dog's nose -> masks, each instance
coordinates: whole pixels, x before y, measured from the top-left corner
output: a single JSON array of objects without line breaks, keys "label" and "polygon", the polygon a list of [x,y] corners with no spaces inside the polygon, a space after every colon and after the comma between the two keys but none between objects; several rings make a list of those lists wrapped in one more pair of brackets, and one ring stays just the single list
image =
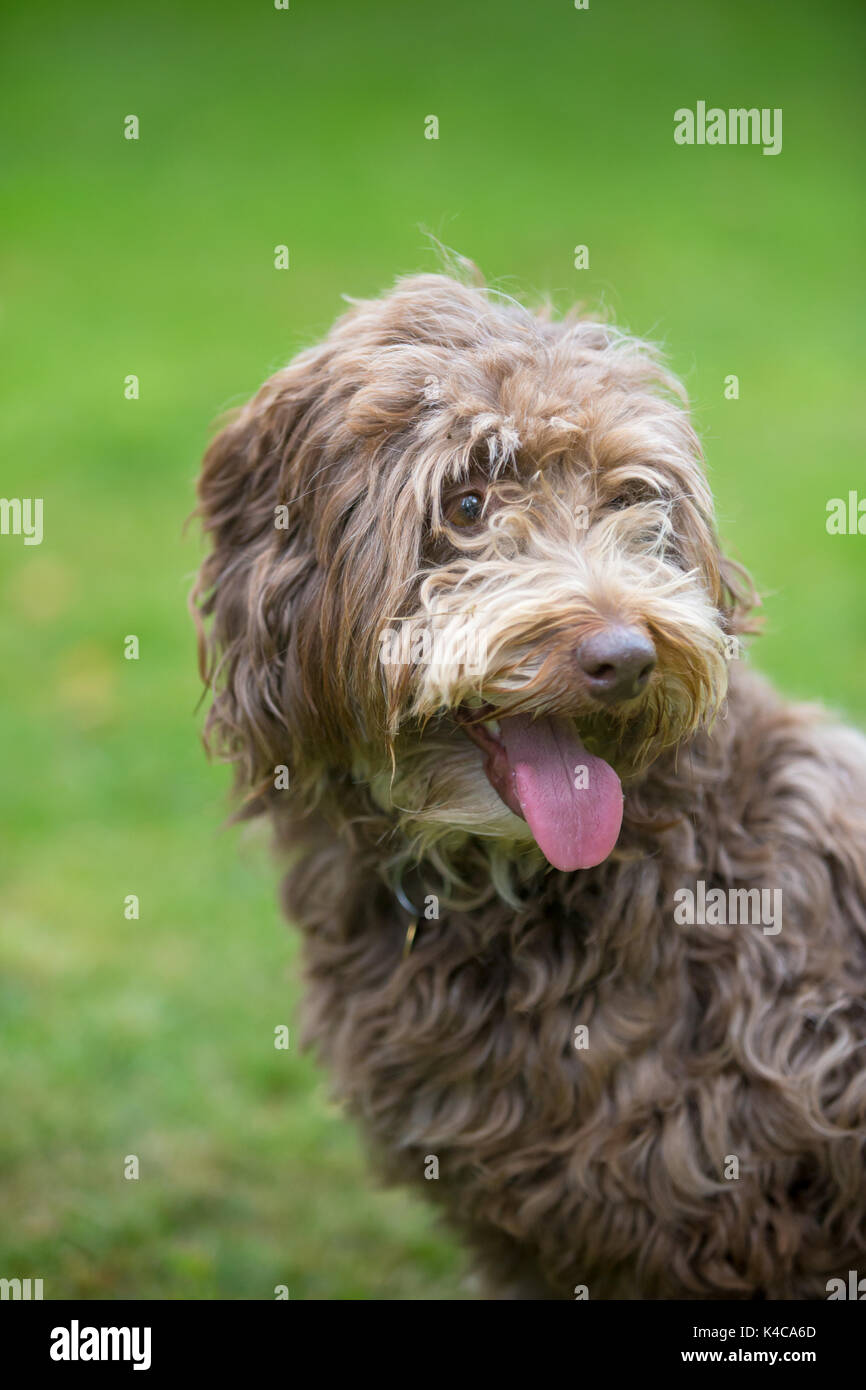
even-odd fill
[{"label": "dog's nose", "polygon": [[608,627],[585,639],[576,650],[578,663],[586,678],[586,686],[593,697],[607,704],[634,698],[645,688],[656,663],[656,653],[653,643],[646,634],[631,626],[618,625]]}]

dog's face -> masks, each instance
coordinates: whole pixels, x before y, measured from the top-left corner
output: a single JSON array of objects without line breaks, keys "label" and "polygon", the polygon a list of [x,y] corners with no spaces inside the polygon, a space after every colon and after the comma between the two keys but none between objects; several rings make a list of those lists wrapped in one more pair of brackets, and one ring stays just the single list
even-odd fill
[{"label": "dog's face", "polygon": [[[467,843],[494,860],[524,854],[566,870],[589,868],[612,853],[620,828],[624,791],[664,749],[685,740],[714,715],[726,691],[726,641],[746,610],[735,573],[720,554],[698,445],[677,387],[647,347],[594,322],[554,323],[442,276],[407,280],[383,300],[356,305],[324,341],[272,378],[209,449],[200,482],[201,512],[213,543],[195,593],[201,609],[213,622],[207,648],[215,697],[209,724],[247,785],[264,796],[293,794],[302,809],[319,800],[338,817],[361,790],[392,826],[394,859],[428,856],[453,880]],[[288,768],[288,792],[272,792],[279,767]]]}]

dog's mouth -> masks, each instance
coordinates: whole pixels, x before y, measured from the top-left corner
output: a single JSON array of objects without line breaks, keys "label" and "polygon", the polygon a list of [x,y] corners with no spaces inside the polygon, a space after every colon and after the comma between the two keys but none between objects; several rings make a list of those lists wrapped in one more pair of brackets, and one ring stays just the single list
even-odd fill
[{"label": "dog's mouth", "polygon": [[623,813],[623,794],[620,779],[608,762],[588,752],[573,722],[561,716],[520,713],[494,719],[492,706],[460,707],[455,716],[467,736],[482,750],[487,779],[508,808],[527,823],[541,851],[554,868],[567,871],[590,868],[604,861],[614,848],[620,832]]}]

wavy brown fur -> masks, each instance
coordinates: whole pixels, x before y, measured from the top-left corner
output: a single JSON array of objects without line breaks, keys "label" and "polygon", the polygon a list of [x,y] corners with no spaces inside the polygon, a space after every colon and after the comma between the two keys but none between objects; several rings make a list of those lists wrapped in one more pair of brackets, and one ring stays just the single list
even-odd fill
[{"label": "wavy brown fur", "polygon": [[[583,1284],[592,1298],[824,1298],[828,1279],[866,1264],[866,743],[811,709],[790,707],[725,652],[733,634],[748,630],[752,585],[720,552],[698,446],[680,389],[648,347],[595,322],[550,320],[444,276],[421,276],[349,311],[324,342],[275,375],[214,441],[203,463],[199,509],[212,544],[194,594],[205,678],[215,694],[207,725],[213,747],[235,762],[247,814],[267,813],[295,865],[285,884],[285,909],[305,934],[307,1032],[390,1177],[423,1186],[476,1251],[491,1294],[569,1298]],[[524,708],[568,716],[621,773],[626,793],[624,826],[615,852],[600,867],[568,875],[548,868],[523,823],[499,801],[452,712],[474,696],[503,713]],[[599,711],[575,677],[574,644],[615,616],[651,633],[660,661],[645,696],[620,712]],[[476,625],[487,637],[487,666],[474,676],[457,660],[393,670],[378,661],[382,628],[399,620]],[[675,926],[674,893],[703,879],[709,887],[782,889],[783,928]],[[482,528],[467,536],[449,524],[448,498],[475,479],[488,490]],[[415,900],[437,893],[441,917],[420,922],[414,951],[403,957],[408,917],[394,895],[398,880]],[[290,790],[274,789],[274,768],[288,766]],[[439,1181],[423,1179],[427,1155],[439,1158]],[[574,1028],[588,1026],[589,1047],[575,1049]]]}]

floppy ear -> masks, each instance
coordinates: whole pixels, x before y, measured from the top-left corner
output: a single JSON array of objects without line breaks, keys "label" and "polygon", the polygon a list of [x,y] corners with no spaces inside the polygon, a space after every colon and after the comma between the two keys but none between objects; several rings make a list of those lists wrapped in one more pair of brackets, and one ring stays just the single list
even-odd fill
[{"label": "floppy ear", "polygon": [[762,620],[754,611],[761,605],[761,598],[749,572],[741,563],[730,558],[720,551],[719,560],[719,571],[722,597],[721,608],[726,620],[726,629],[731,635],[756,633],[761,630]]},{"label": "floppy ear", "polygon": [[689,417],[683,412],[680,417],[686,448],[682,453],[688,460],[687,466],[679,468],[678,477],[680,488],[676,501],[674,519],[677,544],[686,568],[694,569],[703,575],[712,601],[722,618],[724,630],[731,636],[759,631],[761,621],[753,614],[761,601],[751,576],[743,565],[725,554],[719,537],[712,494],[705,473],[703,455]]},{"label": "floppy ear", "polygon": [[309,732],[311,705],[300,686],[302,665],[294,659],[298,613],[309,601],[316,574],[312,540],[303,510],[293,501],[304,490],[301,465],[310,412],[317,398],[321,371],[319,350],[310,350],[269,380],[217,435],[206,452],[198,480],[198,512],[210,546],[189,599],[198,634],[200,675],[214,696],[204,730],[208,750],[235,764],[238,788],[257,794],[273,783],[276,765],[293,766],[296,746]]},{"label": "floppy ear", "polygon": [[760,605],[760,598],[752,579],[745,567],[727,556],[723,551],[712,512],[712,502],[708,488],[702,489],[703,497],[697,496],[698,489],[693,486],[693,494],[679,503],[677,521],[680,545],[686,562],[704,573],[715,605],[722,616],[725,631],[732,635],[752,633],[760,629],[760,620],[754,616],[754,609]]}]

